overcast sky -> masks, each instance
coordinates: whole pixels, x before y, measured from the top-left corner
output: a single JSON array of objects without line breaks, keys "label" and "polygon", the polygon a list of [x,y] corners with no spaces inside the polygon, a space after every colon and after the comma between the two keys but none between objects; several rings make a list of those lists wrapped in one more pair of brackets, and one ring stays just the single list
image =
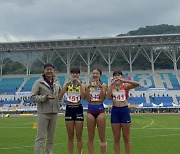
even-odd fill
[{"label": "overcast sky", "polygon": [[132,30],[135,30],[141,27],[163,24],[180,25],[180,0],[0,0],[0,42],[9,41],[51,40],[62,39],[73,39],[79,37],[83,38],[104,37],[112,37],[122,33],[124,34]]}]

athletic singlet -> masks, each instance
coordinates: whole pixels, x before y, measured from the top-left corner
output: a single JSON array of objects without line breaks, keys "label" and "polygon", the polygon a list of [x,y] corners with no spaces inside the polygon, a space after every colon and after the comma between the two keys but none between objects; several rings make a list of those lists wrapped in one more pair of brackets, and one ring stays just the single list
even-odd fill
[{"label": "athletic singlet", "polygon": [[67,100],[68,102],[77,103],[80,101],[80,86],[79,85],[75,87],[74,88],[72,84],[70,84],[67,88]]},{"label": "athletic singlet", "polygon": [[121,102],[127,100],[128,98],[128,92],[125,85],[124,84],[118,87],[115,87],[115,85],[112,85],[112,93],[113,101]]},{"label": "athletic singlet", "polygon": [[100,100],[100,88],[98,88],[90,87],[90,100],[93,102],[99,102]]}]

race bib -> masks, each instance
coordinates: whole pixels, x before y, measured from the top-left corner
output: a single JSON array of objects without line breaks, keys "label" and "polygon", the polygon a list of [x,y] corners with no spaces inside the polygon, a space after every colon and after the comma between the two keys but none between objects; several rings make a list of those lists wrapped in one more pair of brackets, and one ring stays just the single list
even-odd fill
[{"label": "race bib", "polygon": [[91,96],[91,101],[96,102],[96,101],[100,101],[100,91],[92,91],[90,92]]},{"label": "race bib", "polygon": [[80,93],[78,92],[69,92],[71,91],[67,92],[67,101],[74,103],[76,103],[80,101]]},{"label": "race bib", "polygon": [[111,94],[113,94],[113,100],[116,101],[125,101],[126,99],[125,90],[121,90],[119,91],[115,91]]}]

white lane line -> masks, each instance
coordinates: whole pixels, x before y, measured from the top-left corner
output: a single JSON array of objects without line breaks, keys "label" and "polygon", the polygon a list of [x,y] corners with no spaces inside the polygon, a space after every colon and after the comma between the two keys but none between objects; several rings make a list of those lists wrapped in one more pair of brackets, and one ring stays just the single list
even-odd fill
[{"label": "white lane line", "polygon": [[18,146],[20,147],[16,146],[18,147],[10,147],[4,148],[0,148],[0,150],[4,150],[17,149],[30,148],[35,147],[33,146]]},{"label": "white lane line", "polygon": [[[145,129],[154,130],[179,130],[180,128],[147,128]],[[141,128],[130,128],[133,129],[143,129]]]},{"label": "white lane line", "polygon": [[11,127],[1,126],[0,128],[3,128],[8,129],[6,128],[10,129],[13,128],[11,129],[18,128],[22,129],[25,128],[33,128],[31,127]]},{"label": "white lane line", "polygon": [[[155,135],[149,136],[135,137],[131,137],[131,139],[143,138],[147,138],[160,137],[175,136],[180,136],[180,134],[168,134],[164,135]],[[34,148],[34,145],[30,146],[22,146],[12,147],[8,147],[0,148],[0,150],[6,150],[17,149],[30,148]],[[58,143],[55,143],[54,146],[56,146],[62,144],[67,144],[65,142],[61,143],[62,142]],[[112,139],[106,139],[106,140],[111,142],[112,141],[114,140]],[[96,142],[100,142],[100,140],[93,140]],[[83,141],[85,143],[88,141]],[[75,141],[74,143],[76,143]]]},{"label": "white lane line", "polygon": [[152,123],[156,122],[152,119],[150,119],[151,121],[151,123],[141,128],[144,129],[152,125],[154,124]]},{"label": "white lane line", "polygon": [[180,136],[180,134],[167,134],[163,135],[155,135],[149,136],[135,137],[130,137],[133,138],[150,138],[157,137],[161,137],[174,136]]},{"label": "white lane line", "polygon": [[[146,127],[150,125],[150,124],[146,126],[143,126],[147,128],[145,129],[154,130],[167,130],[165,129],[170,130],[179,130],[180,128],[163,128],[165,127],[161,128],[160,127],[158,128],[148,128]],[[9,127],[5,126],[0,126],[0,130],[1,128],[4,129],[8,129],[6,128],[10,129],[13,128],[11,129],[17,128],[24,129],[22,128],[32,129],[33,124],[31,127],[11,127],[7,126]],[[139,128],[133,127],[131,127],[131,129],[138,130],[143,128],[144,127]],[[63,127],[58,127],[55,129],[60,129]],[[107,129],[111,129],[111,127],[106,127]],[[87,127],[82,127],[85,129],[87,129]],[[65,126],[64,129],[66,128]]]}]

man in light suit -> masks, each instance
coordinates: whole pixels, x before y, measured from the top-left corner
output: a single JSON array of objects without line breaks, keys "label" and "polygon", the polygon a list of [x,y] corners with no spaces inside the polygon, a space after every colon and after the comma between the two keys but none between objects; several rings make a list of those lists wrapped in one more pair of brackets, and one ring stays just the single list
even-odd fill
[{"label": "man in light suit", "polygon": [[46,138],[45,154],[52,154],[53,141],[54,137],[57,120],[57,116],[59,111],[60,111],[60,102],[58,96],[58,95],[60,91],[60,87],[59,80],[54,76],[55,70],[54,66],[52,64],[48,63],[44,65],[44,73],[34,84],[32,88],[31,97],[31,98],[37,105],[37,115],[38,113],[37,120],[37,134],[35,142],[35,154],[40,154],[42,153],[43,143]]}]

